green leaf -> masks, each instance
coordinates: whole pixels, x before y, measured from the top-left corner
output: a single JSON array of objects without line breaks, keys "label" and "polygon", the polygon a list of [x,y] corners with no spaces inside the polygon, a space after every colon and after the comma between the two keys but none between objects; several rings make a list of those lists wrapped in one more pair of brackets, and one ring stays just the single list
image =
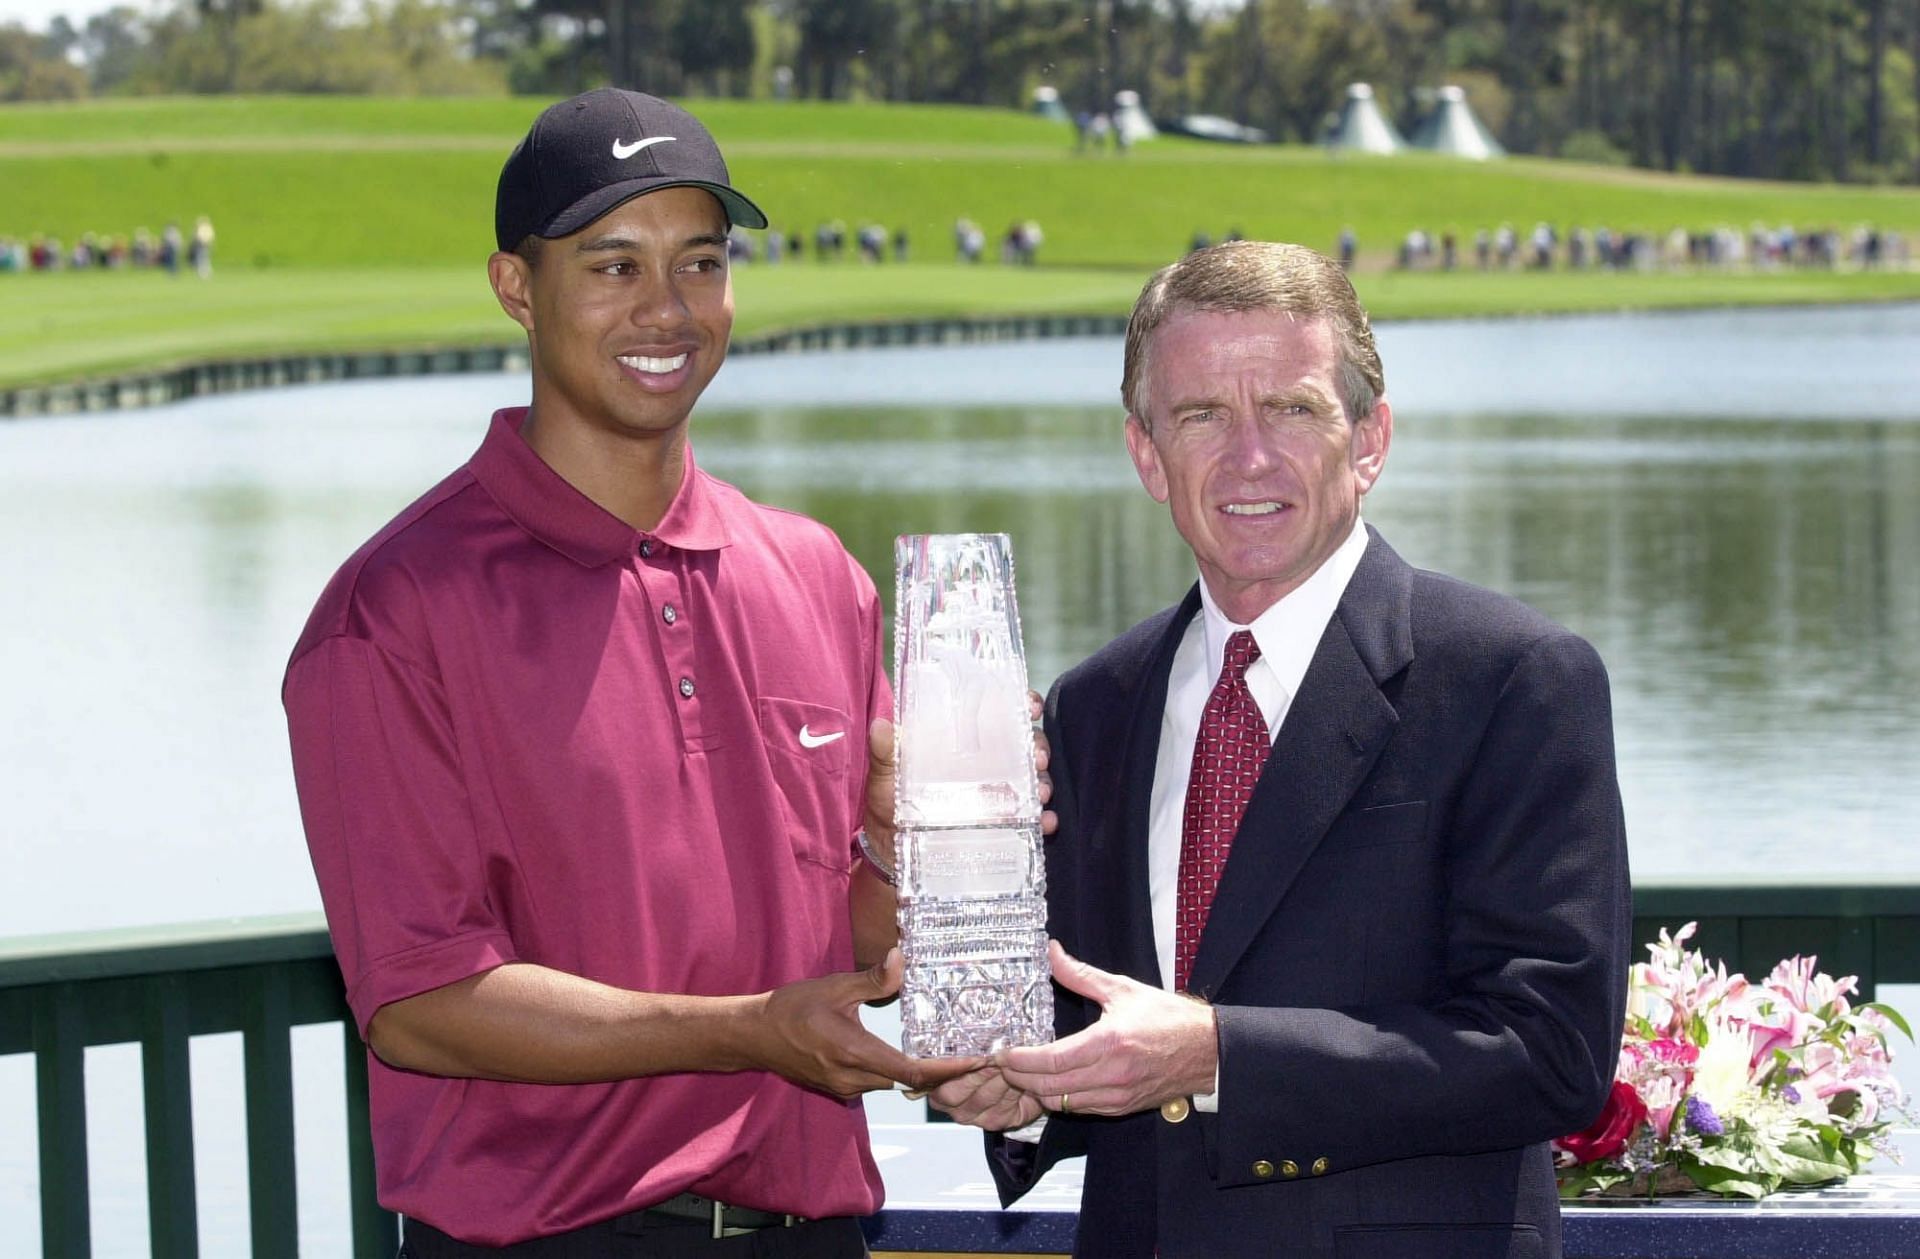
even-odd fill
[{"label": "green leaf", "polygon": [[1762,1083],[1776,1090],[1790,1082],[1786,1073],[1793,1063],[1786,1050],[1776,1047],[1770,1053],[1767,1064],[1756,1078],[1756,1083]]},{"label": "green leaf", "polygon": [[1559,1196],[1563,1199],[1576,1198],[1590,1192],[1598,1193],[1632,1180],[1632,1173],[1603,1168],[1598,1165],[1587,1165],[1570,1169],[1561,1174],[1559,1182]]},{"label": "green leaf", "polygon": [[1767,1163],[1755,1155],[1753,1151],[1741,1145],[1728,1142],[1712,1142],[1692,1153],[1687,1160],[1689,1164],[1716,1168],[1728,1173],[1741,1176],[1764,1175],[1767,1170]]},{"label": "green leaf", "polygon": [[1857,1008],[1872,1010],[1884,1017],[1904,1034],[1910,1042],[1914,1039],[1912,1030],[1906,1019],[1890,1006],[1879,1002],[1865,1003]]},{"label": "green leaf", "polygon": [[1779,1186],[1777,1178],[1758,1174],[1741,1172],[1715,1165],[1687,1161],[1683,1166],[1690,1178],[1701,1188],[1713,1193],[1757,1199],[1763,1198]]},{"label": "green leaf", "polygon": [[1844,1177],[1854,1170],[1838,1139],[1828,1135],[1830,1130],[1815,1129],[1798,1133],[1781,1144],[1774,1160],[1775,1168],[1785,1182],[1804,1185],[1815,1184]]}]

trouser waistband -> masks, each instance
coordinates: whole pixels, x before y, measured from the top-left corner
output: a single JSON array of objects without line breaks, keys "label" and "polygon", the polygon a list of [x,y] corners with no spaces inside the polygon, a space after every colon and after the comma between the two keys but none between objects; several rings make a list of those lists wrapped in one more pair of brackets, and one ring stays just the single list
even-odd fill
[{"label": "trouser waistband", "polygon": [[684,1193],[634,1214],[663,1216],[667,1218],[708,1225],[714,1238],[733,1236],[768,1228],[790,1228],[808,1221],[804,1217],[732,1205],[691,1193]]}]

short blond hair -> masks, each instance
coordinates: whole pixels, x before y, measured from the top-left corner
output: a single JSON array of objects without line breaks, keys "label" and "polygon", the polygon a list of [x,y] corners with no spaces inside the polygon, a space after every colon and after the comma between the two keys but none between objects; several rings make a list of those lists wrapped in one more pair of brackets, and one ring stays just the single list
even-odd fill
[{"label": "short blond hair", "polygon": [[1368,416],[1385,389],[1383,371],[1368,316],[1342,267],[1305,246],[1280,242],[1236,241],[1198,250],[1154,274],[1135,303],[1127,328],[1121,394],[1128,411],[1150,429],[1144,394],[1149,348],[1153,333],[1175,314],[1196,311],[1221,312],[1275,311],[1329,320],[1341,355],[1336,384],[1350,421],[1357,422]]}]

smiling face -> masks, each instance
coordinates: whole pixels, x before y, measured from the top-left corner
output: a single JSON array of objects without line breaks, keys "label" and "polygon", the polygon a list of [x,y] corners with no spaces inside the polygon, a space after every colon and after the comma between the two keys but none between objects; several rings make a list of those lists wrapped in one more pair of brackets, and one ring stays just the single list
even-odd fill
[{"label": "smiling face", "polygon": [[1351,533],[1363,497],[1379,477],[1391,438],[1391,411],[1383,399],[1365,416],[1349,418],[1340,400],[1338,342],[1329,321],[1272,310],[1229,312],[1183,310],[1169,316],[1153,334],[1142,395],[1147,415],[1129,415],[1126,441],[1142,483],[1157,501],[1169,504],[1176,527],[1193,550],[1210,595],[1235,623],[1248,624],[1307,579]]},{"label": "smiling face", "polygon": [[662,436],[678,432],[725,357],[734,312],[726,252],[727,220],[716,197],[700,188],[681,186],[634,197],[570,236],[541,242],[537,263],[511,253],[495,253],[488,268],[502,307],[528,331],[532,359],[533,412],[540,427],[561,426],[584,435]]}]

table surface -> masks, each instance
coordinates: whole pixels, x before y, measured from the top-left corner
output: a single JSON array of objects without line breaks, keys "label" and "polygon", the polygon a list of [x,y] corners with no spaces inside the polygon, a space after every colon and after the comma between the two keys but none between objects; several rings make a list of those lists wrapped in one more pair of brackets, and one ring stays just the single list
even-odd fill
[{"label": "table surface", "polygon": [[[1614,1199],[1566,1204],[1563,1209],[1567,1259],[1719,1259],[1920,1259],[1920,1178],[1887,1163],[1888,1174],[1856,1176],[1837,1186],[1780,1193],[1760,1201],[1694,1198]],[[885,1207],[868,1230],[874,1249],[1044,1253],[1070,1251],[1083,1180],[1083,1160],[1063,1161],[1012,1208],[1003,1211],[987,1169],[978,1130],[948,1124],[873,1124],[871,1143],[888,1191]]]}]

